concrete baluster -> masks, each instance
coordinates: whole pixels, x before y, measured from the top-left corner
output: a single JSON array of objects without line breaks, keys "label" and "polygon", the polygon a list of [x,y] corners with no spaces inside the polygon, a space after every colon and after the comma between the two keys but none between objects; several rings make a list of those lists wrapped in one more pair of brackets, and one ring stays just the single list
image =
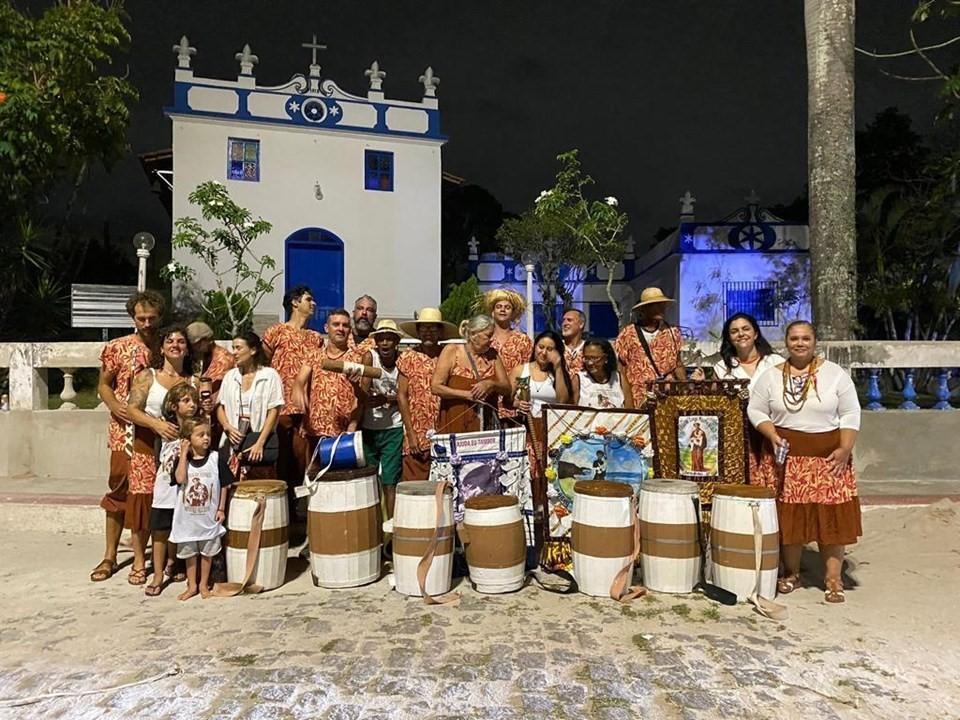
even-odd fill
[{"label": "concrete baluster", "polygon": [[867,396],[868,402],[864,409],[875,411],[882,411],[884,408],[880,401],[882,397],[879,385],[879,378],[881,370],[878,368],[871,368],[869,371],[869,376],[867,392]]},{"label": "concrete baluster", "polygon": [[937,402],[932,408],[939,410],[951,410],[955,409],[949,403],[950,392],[948,383],[950,375],[950,370],[946,369],[941,369],[938,376],[937,394],[936,392]]},{"label": "concrete baluster", "polygon": [[9,379],[10,410],[47,410],[48,405],[47,372],[45,368],[35,367],[35,349],[32,343],[13,343],[10,354]]},{"label": "concrete baluster", "polygon": [[905,372],[905,382],[902,394],[904,400],[899,406],[900,409],[907,410],[915,410],[919,409],[919,405],[915,402],[917,395],[914,385],[915,370],[908,368]]},{"label": "concrete baluster", "polygon": [[74,387],[74,375],[76,371],[74,368],[62,368],[64,379],[64,387],[60,394],[60,398],[62,402],[59,408],[61,410],[73,410],[79,407],[72,401],[76,398],[77,394]]}]

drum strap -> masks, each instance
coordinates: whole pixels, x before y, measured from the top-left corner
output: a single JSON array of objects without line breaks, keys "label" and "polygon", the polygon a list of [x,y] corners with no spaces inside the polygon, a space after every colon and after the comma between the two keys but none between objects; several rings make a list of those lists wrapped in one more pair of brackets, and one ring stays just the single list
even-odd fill
[{"label": "drum strap", "polygon": [[759,511],[759,503],[749,502],[752,512],[754,543],[755,569],[755,583],[753,591],[748,599],[756,608],[759,613],[765,617],[776,620],[785,620],[789,618],[788,607],[768,600],[760,596],[761,582],[761,568],[763,535]]},{"label": "drum strap", "polygon": [[636,561],[640,552],[640,530],[636,497],[632,497],[631,502],[631,510],[633,537],[633,551],[629,560],[614,578],[610,590],[610,597],[619,602],[627,602],[646,594],[646,589],[643,585],[630,586]]},{"label": "drum strap", "polygon": [[265,496],[257,495],[255,508],[251,520],[251,524],[246,551],[246,562],[243,582],[215,583],[212,592],[214,597],[231,597],[244,593],[253,594],[261,592],[264,588],[260,585],[251,584],[258,560],[266,500]]},{"label": "drum strap", "polygon": [[311,457],[307,464],[303,484],[294,488],[295,495],[299,498],[304,497],[313,493],[315,485],[324,474],[331,468],[335,458],[337,450],[344,434],[340,434],[334,441],[330,454],[330,458],[326,466],[316,473],[312,480],[309,476],[309,469],[316,457],[320,447],[322,440],[318,440]]},{"label": "drum strap", "polygon": [[442,524],[445,489],[450,485],[445,482],[437,482],[435,495],[436,503],[436,517],[434,533],[423,556],[417,565],[417,579],[425,605],[435,605],[458,604],[461,598],[460,593],[450,592],[435,598],[426,591],[427,577],[437,550],[440,538],[440,529]]}]

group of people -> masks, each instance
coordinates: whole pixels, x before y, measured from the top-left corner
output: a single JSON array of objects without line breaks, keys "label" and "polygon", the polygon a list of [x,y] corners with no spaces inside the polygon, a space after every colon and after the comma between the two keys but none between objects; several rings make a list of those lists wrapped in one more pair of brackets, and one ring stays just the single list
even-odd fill
[{"label": "group of people", "polygon": [[[671,301],[659,288],[646,288],[634,309],[638,315],[613,341],[585,337],[585,316],[574,308],[564,312],[559,333],[547,330],[531,338],[514,326],[525,310],[524,298],[509,288],[483,294],[477,314],[456,328],[435,308],[422,308],[409,323],[377,318],[377,301],[367,294],[357,299],[352,312],[342,308],[328,313],[323,335],[307,327],[317,311],[311,289],[298,285],[284,295],[285,321],[270,326],[261,337],[249,331],[232,339],[232,353],[218,346],[205,323],[159,328],[165,301],[152,291],[138,293],[127,303],[136,331],[104,346],[99,393],[111,412],[108,443],[111,453],[109,491],[100,503],[106,512],[105,554],[90,579],[102,581],[117,573],[117,549],[124,527],[131,531],[134,560],[127,580],[153,596],[182,575],[175,559],[186,560],[188,587],[181,597],[209,593],[210,558],[218,554],[230,484],[247,478],[279,477],[292,489],[303,481],[320,439],[361,431],[366,462],[378,466],[388,516],[392,516],[397,482],[429,478],[431,434],[487,430],[502,422],[527,425],[533,490],[537,493],[544,473],[542,407],[553,403],[599,408],[643,408],[654,382],[687,380],[680,333],[665,317]],[[777,487],[784,561],[780,593],[797,588],[802,544],[816,540],[826,561],[827,601],[843,602],[842,551],[860,535],[860,515],[850,457],[859,424],[859,406],[851,379],[839,366],[816,357],[816,332],[808,321],[793,322],[786,331],[787,360],[773,352],[753,317],[740,313],[728,319],[723,330],[720,361],[712,368],[714,378],[749,380],[751,436],[750,482]],[[146,552],[148,532],[153,536],[153,576],[147,583]],[[706,380],[706,374],[697,368],[690,380]]]}]

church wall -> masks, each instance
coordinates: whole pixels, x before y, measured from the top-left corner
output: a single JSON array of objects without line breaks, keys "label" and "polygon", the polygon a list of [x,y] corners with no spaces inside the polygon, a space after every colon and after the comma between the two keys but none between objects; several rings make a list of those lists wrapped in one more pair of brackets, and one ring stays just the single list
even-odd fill
[{"label": "church wall", "polygon": [[[173,217],[199,216],[199,209],[188,202],[187,197],[202,181],[215,180],[225,184],[236,202],[273,224],[273,229],[253,250],[258,254],[271,254],[281,272],[284,268],[284,241],[289,235],[302,228],[319,227],[339,237],[344,242],[344,304],[350,306],[356,297],[367,292],[377,298],[380,316],[411,316],[415,309],[440,303],[440,211],[441,151],[439,143],[392,136],[282,127],[261,123],[247,123],[173,116],[174,176]],[[227,180],[227,137],[260,140],[260,182]],[[394,152],[394,192],[364,190],[364,149]],[[263,299],[256,314],[280,316],[284,284],[282,276],[275,283],[275,290]],[[190,256],[176,251],[173,258],[198,269],[198,282],[205,290],[212,287],[212,276]],[[317,184],[322,198],[317,198]]]},{"label": "church wall", "polygon": [[[634,290],[634,302],[638,301],[643,289],[647,287],[658,287],[669,297],[676,299],[678,295],[678,290],[680,279],[681,255],[671,254],[664,257],[658,262],[639,273],[631,283]],[[678,310],[678,302],[669,306],[666,315],[666,320],[672,324],[682,324]]]}]

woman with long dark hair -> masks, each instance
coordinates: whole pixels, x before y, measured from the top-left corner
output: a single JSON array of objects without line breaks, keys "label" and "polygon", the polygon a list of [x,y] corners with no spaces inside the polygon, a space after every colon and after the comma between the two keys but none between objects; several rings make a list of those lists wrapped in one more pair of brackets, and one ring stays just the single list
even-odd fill
[{"label": "woman with long dark hair", "polygon": [[572,395],[573,404],[600,409],[633,408],[632,388],[625,374],[619,372],[616,354],[610,342],[604,339],[589,339],[584,344],[581,353],[583,368],[572,379],[573,390]]},{"label": "woman with long dark hair", "polygon": [[514,408],[531,418],[540,419],[544,404],[566,404],[572,401],[572,382],[565,362],[563,340],[559,334],[549,329],[538,334],[534,340],[529,362],[517,366],[511,371],[510,376]]},{"label": "woman with long dark hair", "polygon": [[[750,390],[754,387],[756,381],[766,370],[781,363],[783,358],[774,351],[769,342],[765,339],[755,318],[747,313],[736,313],[727,319],[722,329],[720,351],[721,359],[712,366],[715,378],[720,380],[741,379],[750,381]],[[699,369],[691,376],[695,380],[705,380],[703,371]]]}]

